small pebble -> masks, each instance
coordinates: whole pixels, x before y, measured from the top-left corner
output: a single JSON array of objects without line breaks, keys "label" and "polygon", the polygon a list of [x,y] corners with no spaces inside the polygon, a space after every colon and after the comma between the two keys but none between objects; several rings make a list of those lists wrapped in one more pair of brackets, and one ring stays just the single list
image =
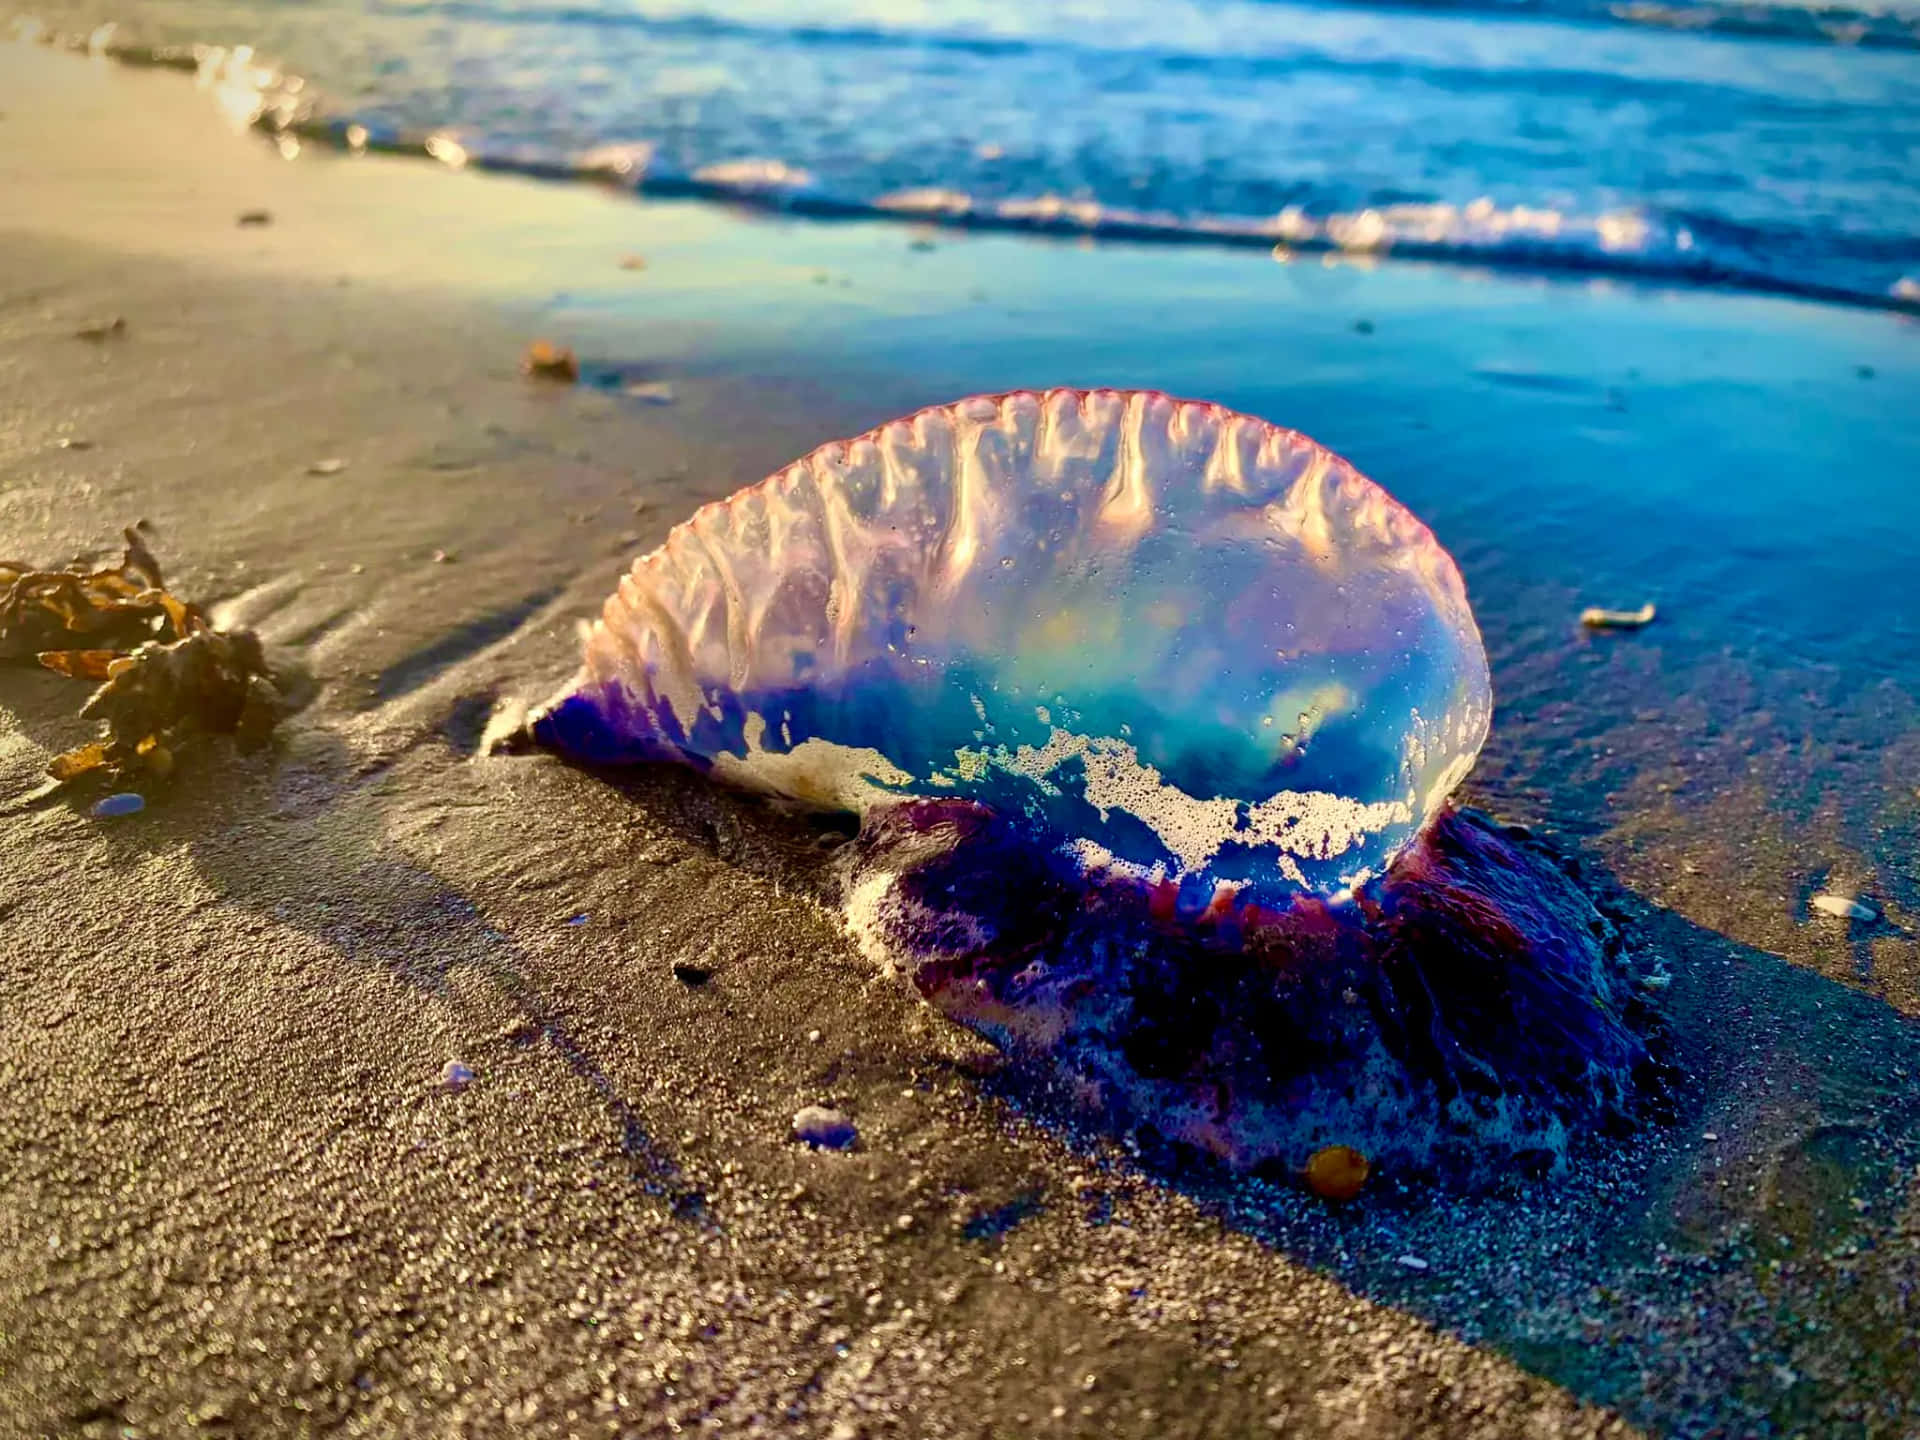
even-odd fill
[{"label": "small pebble", "polygon": [[901,1214],[896,1218],[895,1225],[897,1230],[904,1232],[911,1230],[914,1225],[914,1217],[910,1214]]},{"label": "small pebble", "polygon": [[522,368],[531,377],[567,383],[576,382],[579,378],[578,360],[571,349],[542,340],[533,342],[524,354]]},{"label": "small pebble", "polygon": [[1870,922],[1878,918],[1878,912],[1871,906],[1851,897],[1823,892],[1813,896],[1810,901],[1811,908],[1823,914],[1838,918]]},{"label": "small pebble", "polygon": [[1719,1139],[1717,1132],[1707,1131],[1702,1133],[1702,1139],[1707,1142],[1711,1143],[1715,1142]]},{"label": "small pebble", "polygon": [[1429,1262],[1422,1258],[1411,1254],[1404,1254],[1396,1257],[1396,1262],[1404,1267],[1418,1271],[1424,1271],[1430,1268]]},{"label": "small pebble", "polygon": [[847,1115],[835,1109],[819,1106],[808,1106],[794,1114],[792,1127],[794,1137],[812,1147],[839,1150],[850,1148],[859,1137],[856,1127]]},{"label": "small pebble", "polygon": [[476,1077],[473,1069],[460,1061],[449,1061],[441,1073],[441,1083],[444,1088],[454,1093],[458,1093],[468,1087]]},{"label": "small pebble", "polygon": [[85,327],[75,332],[76,338],[94,342],[101,342],[111,338],[123,337],[127,330],[127,323],[123,317],[116,316],[110,321],[97,325]]},{"label": "small pebble", "polygon": [[339,474],[347,468],[348,462],[340,458],[329,457],[314,461],[308,467],[308,474],[318,476],[329,476]]},{"label": "small pebble", "polygon": [[103,798],[93,805],[90,813],[96,818],[119,818],[141,813],[146,805],[144,797],[135,793],[117,793]]},{"label": "small pebble", "polygon": [[452,564],[456,557],[453,552],[438,549],[432,552],[431,561],[437,564]]},{"label": "small pebble", "polygon": [[824,1038],[823,1032],[817,1029],[813,1029],[808,1032],[806,1037],[809,1044],[819,1044],[823,1042]]},{"label": "small pebble", "polygon": [[1317,1151],[1309,1158],[1304,1175],[1308,1190],[1323,1199],[1345,1202],[1354,1199],[1363,1188],[1370,1172],[1370,1166],[1365,1156],[1354,1148],[1343,1145],[1332,1145]]},{"label": "small pebble", "polygon": [[237,224],[242,227],[257,227],[269,225],[273,218],[269,211],[262,209],[244,211],[237,217]]}]

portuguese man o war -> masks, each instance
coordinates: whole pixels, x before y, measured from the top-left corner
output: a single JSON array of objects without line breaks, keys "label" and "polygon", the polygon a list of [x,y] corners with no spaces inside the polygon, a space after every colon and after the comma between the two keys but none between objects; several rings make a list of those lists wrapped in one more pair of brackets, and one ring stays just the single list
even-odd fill
[{"label": "portuguese man o war", "polygon": [[1300,1175],[1323,1146],[1352,1146],[1375,1167],[1478,1178],[1513,1160],[1554,1169],[1580,1131],[1625,1118],[1648,1052],[1630,957],[1614,927],[1548,852],[1448,803],[1486,739],[1493,704],[1487,659],[1457,566],[1427,528],[1375,483],[1310,439],[1255,418],[1150,392],[1052,390],[961,399],[830,445],[685,521],[624,577],[587,634],[580,673],[528,721],[533,742],[590,766],[665,760],[802,807],[857,812],[863,828],[839,861],[848,925],[865,952],[1060,1092],[1155,1152],[1208,1154],[1237,1171]]}]

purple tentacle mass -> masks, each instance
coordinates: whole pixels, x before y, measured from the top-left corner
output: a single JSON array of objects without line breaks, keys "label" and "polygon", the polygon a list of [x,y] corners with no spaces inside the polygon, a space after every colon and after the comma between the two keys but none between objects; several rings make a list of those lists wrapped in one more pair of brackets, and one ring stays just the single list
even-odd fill
[{"label": "purple tentacle mass", "polygon": [[870,818],[846,864],[849,923],[872,958],[898,969],[933,1006],[1056,1081],[1051,1091],[1163,1154],[1202,1153],[1241,1171],[1297,1176],[1315,1151],[1334,1144],[1356,1147],[1379,1168],[1479,1182],[1508,1172],[1556,1170],[1580,1133],[1626,1122],[1647,1057],[1645,999],[1618,931],[1548,851],[1468,811],[1445,809],[1385,877],[1340,904],[1306,897],[1281,912],[1233,907],[1200,918],[1178,913],[1172,893],[1125,882],[1091,884],[1057,864],[1017,823],[964,803],[934,801],[896,807]]}]

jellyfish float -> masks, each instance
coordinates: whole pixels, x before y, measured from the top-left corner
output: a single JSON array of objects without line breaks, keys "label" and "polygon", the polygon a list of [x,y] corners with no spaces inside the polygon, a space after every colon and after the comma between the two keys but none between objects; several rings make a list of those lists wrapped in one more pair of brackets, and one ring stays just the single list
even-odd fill
[{"label": "jellyfish float", "polygon": [[1307,437],[1222,408],[1145,392],[1052,390],[961,399],[827,446],[687,520],[631,568],[586,635],[582,669],[527,725],[533,742],[590,766],[667,760],[794,805],[858,813],[862,828],[838,861],[847,925],[864,952],[1043,1083],[1155,1155],[1207,1154],[1234,1170],[1299,1175],[1326,1146],[1352,1146],[1379,1168],[1468,1178],[1559,1165],[1580,1133],[1625,1121],[1648,1053],[1633,960],[1613,923],[1539,842],[1448,802],[1484,743],[1493,710],[1487,658],[1456,564],[1424,525],[1380,487]]}]

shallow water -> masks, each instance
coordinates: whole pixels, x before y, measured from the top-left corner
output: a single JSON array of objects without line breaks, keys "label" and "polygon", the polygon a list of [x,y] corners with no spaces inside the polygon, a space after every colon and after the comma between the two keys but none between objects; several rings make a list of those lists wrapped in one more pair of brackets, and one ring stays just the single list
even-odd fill
[{"label": "shallow water", "polygon": [[[1407,251],[1497,264],[1570,265],[1920,307],[1920,5],[1604,4],[1594,0],[1314,6],[1275,0],[1123,0],[1035,5],[1007,0],[435,0],[144,0],[121,4],[122,42],[252,44],[308,83],[299,99],[381,141],[448,131],[475,162],[564,168],[597,147],[615,145],[645,188],[738,196],[819,211],[930,214],[993,225]],[[81,33],[103,18],[97,5],[45,0],[36,13]]]}]

